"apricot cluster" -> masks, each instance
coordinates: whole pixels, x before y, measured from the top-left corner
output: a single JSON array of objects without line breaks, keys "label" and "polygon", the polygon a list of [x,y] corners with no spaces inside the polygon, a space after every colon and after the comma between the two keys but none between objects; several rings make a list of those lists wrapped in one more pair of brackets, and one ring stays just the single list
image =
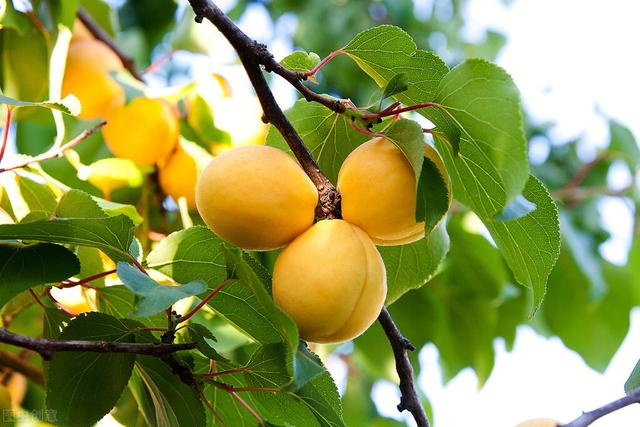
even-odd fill
[{"label": "apricot cluster", "polygon": [[424,236],[424,223],[416,223],[416,179],[412,168],[402,152],[391,142],[383,138],[376,138],[356,149],[345,161],[339,174],[338,184],[343,196],[343,220],[324,220],[314,223],[318,194],[314,185],[296,162],[284,152],[272,147],[252,146],[233,149],[214,158],[199,178],[196,191],[196,206],[205,223],[222,239],[241,248],[251,250],[270,250],[286,246],[278,256],[273,271],[272,292],[275,303],[296,321],[302,339],[322,343],[339,342],[351,339],[363,333],[378,316],[386,296],[386,269],[375,244],[406,244]]},{"label": "apricot cluster", "polygon": [[[195,208],[195,186],[198,174],[195,160],[179,145],[179,127],[177,115],[173,106],[164,100],[140,96],[125,104],[125,92],[122,86],[113,78],[112,73],[122,71],[124,67],[121,61],[111,49],[101,41],[95,39],[80,23],[76,22],[68,54],[62,88],[62,95],[73,94],[79,99],[82,108],[78,118],[86,120],[104,118],[108,123],[103,129],[103,137],[107,146],[114,156],[145,166],[158,165],[160,186],[164,193],[173,197],[176,201],[183,196],[189,208]],[[99,187],[108,197],[109,190],[121,186],[121,182],[114,181],[104,182],[106,178],[102,177]],[[93,183],[95,177],[91,176],[88,180]]]}]

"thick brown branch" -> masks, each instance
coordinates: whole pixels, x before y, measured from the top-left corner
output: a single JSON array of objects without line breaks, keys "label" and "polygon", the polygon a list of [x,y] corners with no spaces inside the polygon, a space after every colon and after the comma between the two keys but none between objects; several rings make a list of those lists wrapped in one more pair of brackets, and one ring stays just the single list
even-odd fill
[{"label": "thick brown branch", "polygon": [[396,368],[400,381],[401,400],[397,407],[400,412],[407,410],[412,414],[418,427],[429,427],[429,423],[425,412],[416,390],[413,377],[413,369],[408,357],[407,352],[416,350],[413,346],[407,339],[403,337],[400,331],[395,324],[386,307],[383,307],[378,319],[391,345],[394,355],[396,363]]},{"label": "thick brown branch", "polygon": [[123,353],[147,355],[159,357],[178,351],[193,349],[197,347],[197,343],[173,344],[156,344],[128,343],[104,341],[58,340],[53,340],[29,337],[12,333],[4,328],[0,328],[0,342],[32,350],[40,354],[45,360],[49,360],[54,353],[74,351],[79,352],[118,353]]},{"label": "thick brown branch", "polygon": [[77,13],[77,16],[80,20],[87,28],[90,33],[97,39],[104,43],[116,54],[123,64],[124,67],[130,72],[133,77],[142,82],[144,81],[140,72],[138,71],[132,58],[126,54],[112,41],[110,36],[96,23],[93,20],[87,12],[80,8]]},{"label": "thick brown branch", "polygon": [[[246,35],[215,5],[210,0],[189,0],[196,15],[196,21],[201,22],[206,17],[227,39],[236,51],[246,71],[260,101],[264,114],[265,119],[276,127],[283,137],[306,173],[314,183],[319,191],[320,204],[323,214],[330,218],[340,218],[340,196],[334,186],[323,174],[300,137],[279,107],[269,87],[261,69],[261,65],[265,65],[266,69],[275,69],[276,63],[264,45],[259,44]],[[268,56],[274,63],[263,64]],[[301,85],[299,75],[295,80]]]},{"label": "thick brown branch", "polygon": [[58,158],[63,156],[65,151],[74,147],[86,139],[99,129],[104,126],[107,122],[101,122],[91,128],[85,130],[68,142],[55,150],[50,150],[37,156],[28,159],[23,162],[9,166],[5,168],[0,168],[0,173],[16,169],[22,168],[34,163],[54,158]]},{"label": "thick brown branch", "polygon": [[560,427],[585,427],[590,425],[598,419],[602,417],[632,404],[640,403],[640,388],[633,390],[625,396],[594,410],[584,413],[570,423],[559,426]]},{"label": "thick brown branch", "polygon": [[28,363],[24,360],[10,353],[0,349],[0,367],[3,366],[8,368],[11,370],[21,374],[27,378],[42,386],[44,385],[44,376],[42,370]]}]

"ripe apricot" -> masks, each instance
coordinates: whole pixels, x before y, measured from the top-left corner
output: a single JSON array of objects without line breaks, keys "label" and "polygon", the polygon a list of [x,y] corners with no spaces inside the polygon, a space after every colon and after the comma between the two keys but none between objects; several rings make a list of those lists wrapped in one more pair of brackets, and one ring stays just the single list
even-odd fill
[{"label": "ripe apricot", "polygon": [[294,240],[278,257],[275,264],[272,285],[273,296],[276,304],[292,317],[298,326],[301,338],[313,342],[328,343],[349,340],[363,333],[375,320],[379,314],[386,296],[386,273],[383,261],[372,241],[360,228],[343,220],[327,220],[318,222]]},{"label": "ripe apricot", "polygon": [[102,41],[91,39],[79,39],[73,41],[69,47],[62,87],[62,95],[74,94],[79,100],[82,108],[78,117],[84,119],[92,119],[103,116],[111,110],[124,104],[125,100],[124,89],[108,73],[122,70],[123,66],[119,58]]},{"label": "ripe apricot", "polygon": [[416,223],[416,199],[417,187],[415,174],[411,165],[399,148],[386,138],[377,137],[357,147],[344,161],[339,172],[337,186],[342,196],[342,215],[345,220],[362,228],[377,245],[396,245],[410,243],[424,237],[424,222]]},{"label": "ripe apricot", "polygon": [[171,153],[167,159],[159,164],[159,183],[162,190],[165,194],[170,196],[177,202],[180,197],[184,197],[190,210],[196,207],[195,192],[198,176],[198,171],[196,161],[182,146],[178,145],[175,151]]},{"label": "ripe apricot", "polygon": [[537,418],[535,419],[527,420],[517,425],[516,427],[556,427],[560,424],[556,421],[551,419],[545,418]]},{"label": "ripe apricot", "polygon": [[152,165],[169,154],[177,143],[179,129],[177,120],[170,105],[164,101],[145,97],[140,97],[133,100],[128,104],[113,110],[106,116],[107,123],[103,128],[103,137],[108,147],[115,156],[128,159],[143,165]]},{"label": "ripe apricot", "polygon": [[214,157],[198,179],[196,190],[196,203],[198,211],[207,225],[222,239],[243,249],[258,250],[269,250],[284,246],[313,224],[318,197],[316,187],[295,161],[284,152],[272,147],[262,146],[247,146],[232,149]]}]

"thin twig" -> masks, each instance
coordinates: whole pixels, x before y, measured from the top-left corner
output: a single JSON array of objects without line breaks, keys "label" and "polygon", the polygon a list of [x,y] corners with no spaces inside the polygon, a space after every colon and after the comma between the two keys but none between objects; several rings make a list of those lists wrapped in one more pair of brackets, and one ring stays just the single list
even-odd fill
[{"label": "thin twig", "polygon": [[40,386],[44,386],[44,376],[42,370],[28,363],[23,359],[3,350],[0,349],[0,366],[4,366],[12,370],[21,374],[27,378],[33,381]]},{"label": "thin twig", "polygon": [[116,54],[123,64],[124,67],[130,72],[133,77],[142,82],[144,81],[140,72],[138,71],[132,58],[126,54],[113,42],[111,38],[91,17],[86,11],[80,8],[78,9],[77,16],[93,36],[104,43]]},{"label": "thin twig", "polygon": [[40,354],[45,360],[49,360],[55,352],[70,352],[124,353],[157,356],[163,356],[174,352],[193,349],[197,347],[197,343],[171,344],[159,344],[127,343],[104,341],[60,340],[53,340],[29,337],[12,333],[4,328],[0,328],[0,342],[32,350]]},{"label": "thin twig", "polygon": [[594,410],[584,413],[574,420],[566,424],[559,426],[560,427],[585,427],[590,425],[598,419],[602,417],[632,404],[640,403],[640,388],[636,388],[625,396]]},{"label": "thin twig", "polygon": [[34,157],[32,157],[20,163],[3,168],[0,168],[0,173],[26,167],[33,163],[34,163],[55,158],[59,158],[63,156],[66,151],[74,147],[86,139],[107,123],[103,121],[92,127],[85,130],[68,142],[57,149],[51,150]]},{"label": "thin twig", "polygon": [[391,345],[394,355],[396,363],[396,368],[400,381],[399,387],[401,392],[401,396],[400,403],[396,406],[400,412],[407,410],[412,414],[418,427],[429,427],[429,423],[425,411],[416,391],[413,376],[413,369],[407,354],[408,351],[414,351],[415,347],[405,338],[402,335],[385,307],[383,307],[378,319]]},{"label": "thin twig", "polygon": [[196,21],[201,22],[205,17],[224,35],[236,51],[255,90],[263,110],[265,120],[273,124],[281,134],[303,169],[318,189],[321,209],[328,218],[340,218],[340,195],[333,185],[323,174],[306,146],[278,105],[265,79],[260,65],[264,65],[266,71],[273,71],[284,77],[308,99],[322,103],[332,109],[344,111],[344,107],[340,101],[335,99],[321,96],[312,91],[302,84],[300,73],[286,69],[277,63],[265,46],[251,39],[236,26],[218,7],[208,0],[189,0],[196,15]]}]

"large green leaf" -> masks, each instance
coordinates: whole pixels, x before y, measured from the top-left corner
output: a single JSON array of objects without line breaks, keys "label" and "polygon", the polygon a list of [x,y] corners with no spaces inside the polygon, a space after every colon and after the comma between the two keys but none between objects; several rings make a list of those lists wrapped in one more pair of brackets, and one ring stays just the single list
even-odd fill
[{"label": "large green leaf", "polygon": [[490,62],[475,59],[466,61],[454,68],[440,81],[437,94],[434,99],[443,115],[432,115],[433,121],[446,135],[448,142],[436,137],[437,145],[443,154],[452,178],[455,198],[469,206],[482,217],[490,217],[501,212],[507,205],[521,193],[529,178],[529,169],[527,155],[527,142],[524,135],[519,93],[510,76],[503,70]]},{"label": "large green leaf", "polygon": [[[246,265],[242,269],[248,284],[241,280],[234,280],[227,284],[208,304],[214,311],[239,330],[259,343],[268,344],[286,341],[298,343],[293,337],[290,329],[292,324],[282,319],[281,315],[274,314],[277,309],[267,291],[268,283],[261,282],[253,269]],[[211,291],[227,278],[227,267],[222,247],[224,243],[210,230],[204,227],[193,227],[168,235],[147,257],[147,266],[159,270],[181,284],[197,280],[205,281]],[[234,254],[233,258],[240,262],[238,256]]]},{"label": "large green leaf", "polygon": [[442,223],[433,230],[424,238],[411,244],[398,246],[382,246],[377,248],[383,258],[387,273],[387,289],[386,305],[391,304],[408,291],[425,285],[434,275],[449,249],[449,237],[446,230],[446,226]]},{"label": "large green leaf", "polygon": [[366,30],[356,35],[342,50],[357,63],[359,67],[371,77],[379,87],[383,87],[398,74],[406,74],[408,89],[395,97],[408,105],[416,104],[433,100],[437,91],[438,83],[449,70],[441,59],[431,52],[419,50],[409,35],[402,29],[388,25],[384,25]]},{"label": "large green leaf", "polygon": [[[351,129],[350,121],[345,115],[337,114],[318,103],[310,103],[303,99],[297,101],[294,106],[286,111],[286,115],[300,135],[323,172],[335,185],[341,164],[349,153],[362,143],[371,138]],[[277,147],[287,152],[291,152],[279,132],[271,127],[265,144]]]},{"label": "large green leaf", "polygon": [[207,424],[204,409],[195,390],[182,382],[178,376],[174,375],[168,365],[156,358],[149,356],[138,356],[135,365],[129,386],[131,391],[146,422],[149,426],[160,427],[199,427]]},{"label": "large green leaf", "polygon": [[0,306],[2,306],[19,293],[35,286],[62,281],[80,272],[80,264],[78,258],[70,251],[62,246],[49,243],[40,243],[31,245],[0,244]]},{"label": "large green leaf", "polygon": [[384,131],[386,138],[395,144],[403,153],[413,168],[416,178],[416,183],[420,176],[424,160],[424,135],[421,127],[417,122],[402,118],[396,121]]},{"label": "large green leaf", "polygon": [[[54,354],[50,364],[47,382],[47,407],[56,411],[57,422],[66,426],[90,426],[107,414],[116,403],[130,378],[135,358],[134,354],[78,352],[60,352]],[[102,340],[116,342],[134,342],[134,336],[128,332],[132,326],[103,313],[90,313],[74,318],[62,332],[59,338],[63,340]]]},{"label": "large green leaf", "polygon": [[0,225],[0,239],[16,239],[79,245],[99,248],[115,261],[130,260],[129,249],[133,240],[134,224],[128,217],[121,215],[109,217],[97,206],[90,196],[76,190],[72,190],[61,198],[56,209],[56,217],[49,219],[20,224],[10,224]]},{"label": "large green leaf", "polygon": [[416,217],[417,221],[425,221],[425,230],[428,233],[442,221],[449,210],[452,200],[452,195],[451,184],[448,173],[442,159],[434,148],[428,144],[424,144],[424,159],[421,172],[417,190]]},{"label": "large green leaf", "polygon": [[534,298],[531,316],[538,309],[544,297],[547,279],[559,255],[560,243],[560,233],[557,207],[543,184],[536,178],[531,176],[523,193],[525,198],[536,205],[536,209],[524,216],[511,221],[484,220],[484,222],[519,283],[532,289]]},{"label": "large green leaf", "polygon": [[203,282],[199,281],[190,282],[186,284],[177,286],[165,286],[161,285],[147,275],[131,264],[123,262],[118,262],[117,267],[118,276],[129,290],[140,297],[136,305],[136,310],[129,314],[136,317],[147,317],[163,311],[171,306],[178,301],[185,298],[201,294],[206,290],[206,286]]},{"label": "large green leaf", "polygon": [[38,102],[21,101],[4,95],[0,95],[0,104],[5,104],[17,107],[41,107],[63,112],[70,115],[77,115],[80,111],[80,104],[77,98],[73,95],[69,95],[61,100],[49,100]]}]

